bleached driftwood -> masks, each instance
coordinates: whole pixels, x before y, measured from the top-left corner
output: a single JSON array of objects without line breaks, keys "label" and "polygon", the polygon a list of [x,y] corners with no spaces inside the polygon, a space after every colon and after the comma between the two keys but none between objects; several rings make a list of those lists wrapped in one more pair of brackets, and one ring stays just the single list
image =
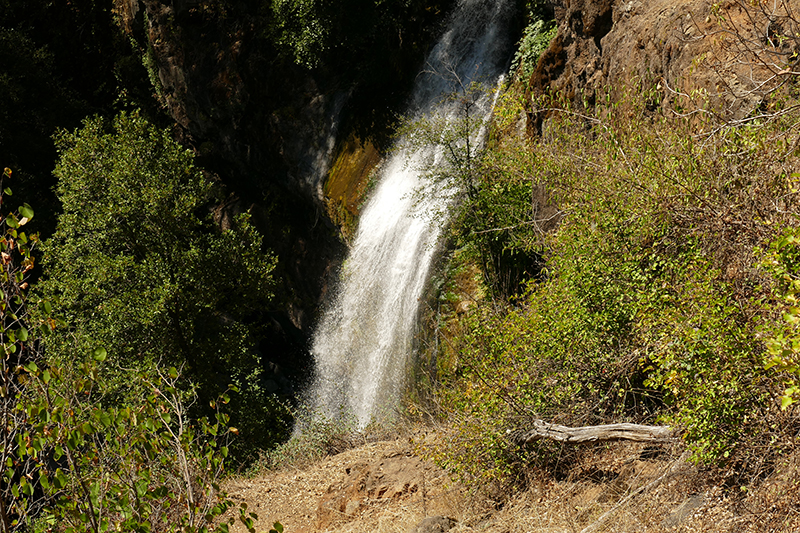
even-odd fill
[{"label": "bleached driftwood", "polygon": [[653,426],[625,423],[570,428],[566,426],[548,423],[542,420],[534,420],[532,429],[517,431],[513,436],[514,441],[520,444],[527,444],[542,439],[549,439],[569,443],[598,442],[604,441],[627,440],[639,442],[654,442],[668,440],[674,436],[674,430],[667,426]]}]

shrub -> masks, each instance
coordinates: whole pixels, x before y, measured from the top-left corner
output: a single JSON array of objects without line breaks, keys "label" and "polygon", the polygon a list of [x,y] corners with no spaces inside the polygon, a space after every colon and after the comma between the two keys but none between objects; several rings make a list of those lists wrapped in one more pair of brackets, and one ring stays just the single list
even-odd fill
[{"label": "shrub", "polygon": [[[61,132],[57,138],[60,159],[54,173],[58,179],[57,194],[63,206],[56,232],[45,244],[45,270],[36,292],[54,305],[67,324],[45,340],[50,360],[77,360],[101,345],[115,364],[105,367],[103,384],[121,400],[141,394],[123,373],[115,376],[116,368],[146,369],[156,364],[183,368],[186,376],[199,385],[203,406],[234,382],[242,391],[233,397],[235,420],[250,446],[267,446],[285,435],[286,410],[266,392],[259,379],[261,362],[254,349],[263,315],[269,308],[273,295],[272,272],[276,259],[262,248],[262,238],[245,213],[237,217],[231,229],[221,230],[213,224],[208,208],[214,198],[214,185],[194,164],[192,154],[178,145],[166,130],[158,130],[136,112],[119,114],[110,125],[100,117],[86,120],[83,128],[71,133]],[[269,417],[253,418],[246,416],[248,402],[275,407]]]},{"label": "shrub", "polygon": [[[41,350],[41,338],[50,335],[59,322],[52,318],[50,302],[39,302],[39,313],[30,312],[27,279],[34,267],[34,252],[39,238],[22,230],[34,216],[33,209],[25,203],[16,212],[8,215],[1,221],[5,230],[0,241],[0,284],[2,288],[0,346],[3,356],[0,377],[0,408],[4,422],[0,428],[2,475],[0,479],[0,532],[29,531],[35,523],[43,527],[58,525],[61,531],[210,531],[227,531],[227,525],[218,519],[233,504],[217,486],[227,454],[228,417],[215,408],[215,421],[189,419],[187,409],[195,398],[191,391],[178,389],[179,375],[174,367],[164,373],[153,367],[137,372],[119,369],[126,379],[143,383],[144,397],[123,406],[104,396],[100,365],[107,357],[106,349],[98,348],[77,367],[45,360]],[[240,518],[252,532],[254,516],[240,507]],[[11,170],[5,169],[3,179],[11,178]]]},{"label": "shrub", "polygon": [[771,303],[782,316],[766,326],[764,333],[767,337],[767,356],[766,365],[767,369],[773,368],[786,376],[785,383],[786,387],[781,398],[781,408],[786,409],[796,401],[794,396],[800,389],[796,381],[800,373],[800,308],[798,304],[797,296],[800,291],[800,245],[800,229],[790,228],[770,244],[770,248],[764,257],[762,264],[774,279],[774,297]]},{"label": "shrub", "polygon": [[[798,163],[791,126],[797,118],[786,114],[725,128],[694,124],[654,111],[651,90],[620,90],[621,99],[578,114],[557,98],[544,95],[534,107],[544,114],[541,137],[525,143],[504,133],[496,134],[481,159],[480,193],[464,198],[473,210],[481,195],[515,186],[528,191],[530,202],[489,201],[482,219],[508,221],[491,226],[507,248],[524,251],[534,242],[545,261],[544,274],[528,280],[526,292],[508,302],[493,299],[460,314],[445,316],[438,358],[441,384],[437,398],[447,417],[462,421],[439,454],[439,459],[468,479],[515,478],[529,459],[502,435],[523,428],[533,417],[571,425],[627,421],[668,423],[679,427],[696,460],[712,463],[760,464],[779,453],[777,432],[788,435],[794,429],[771,406],[781,377],[764,370],[763,322],[769,324],[773,312],[762,307],[771,280],[759,266],[757,248],[766,246],[788,227],[793,227],[798,200],[791,169]],[[794,238],[783,237],[767,256],[786,306],[793,307]],[[790,325],[769,343],[779,369],[795,373],[793,317],[789,310]],[[478,246],[488,233],[480,223],[461,217],[455,232],[462,247]],[[535,206],[553,207],[557,223],[543,231]],[[554,450],[546,445],[533,453],[544,465]],[[499,109],[497,126],[506,128],[504,108]],[[520,101],[512,96],[502,105],[516,105]],[[696,135],[697,127],[714,135]]]}]

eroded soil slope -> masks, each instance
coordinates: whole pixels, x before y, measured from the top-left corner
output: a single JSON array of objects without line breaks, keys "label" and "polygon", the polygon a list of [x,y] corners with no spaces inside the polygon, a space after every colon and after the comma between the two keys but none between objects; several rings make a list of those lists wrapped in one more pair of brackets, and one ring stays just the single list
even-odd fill
[{"label": "eroded soil slope", "polygon": [[[686,452],[680,443],[651,446],[627,443],[564,449],[564,468],[558,476],[532,469],[527,489],[489,496],[484,492],[471,494],[435,465],[418,456],[414,450],[437,444],[438,434],[371,443],[322,460],[303,469],[286,468],[251,479],[232,479],[226,487],[235,501],[245,501],[260,517],[257,531],[267,531],[274,521],[280,521],[290,533],[334,532],[429,533],[444,531],[502,533],[521,532],[587,532],[594,531],[633,532],[701,531],[735,532],[799,531],[797,459],[791,456],[771,470],[757,486],[746,487],[732,486],[730,474],[700,469],[688,460]],[[432,527],[419,527],[425,518],[444,517],[427,523]],[[239,523],[232,531],[245,532]]]}]

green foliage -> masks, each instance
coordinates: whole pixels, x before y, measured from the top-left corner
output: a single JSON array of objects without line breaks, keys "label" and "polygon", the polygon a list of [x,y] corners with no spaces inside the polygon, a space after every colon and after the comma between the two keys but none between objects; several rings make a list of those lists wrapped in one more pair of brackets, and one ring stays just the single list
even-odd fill
[{"label": "green foliage", "polygon": [[[798,163],[790,140],[782,137],[797,117],[782,116],[769,123],[719,130],[714,136],[693,136],[694,128],[714,130],[709,124],[693,124],[652,113],[652,93],[636,88],[621,94],[619,103],[597,107],[591,116],[573,112],[559,100],[545,95],[536,108],[550,110],[539,137],[529,144],[507,134],[520,110],[512,89],[495,112],[496,132],[474,166],[481,169],[474,194],[465,196],[462,211],[480,213],[480,217],[459,217],[454,230],[460,245],[456,260],[470,264],[469,249],[481,246],[486,235],[495,234],[507,249],[523,252],[534,248],[546,261],[545,274],[529,279],[527,292],[507,303],[495,298],[465,312],[444,302],[438,328],[443,337],[437,357],[441,384],[436,396],[448,419],[457,421],[452,436],[433,455],[467,480],[485,485],[499,479],[514,480],[533,457],[539,465],[548,465],[555,448],[546,444],[535,450],[519,450],[503,436],[538,418],[570,426],[624,421],[661,422],[679,427],[696,460],[710,463],[745,462],[781,451],[772,444],[797,429],[782,425],[771,401],[781,378],[796,377],[794,290],[797,249],[793,229],[775,242],[776,234],[793,225],[798,199],[791,169]],[[771,310],[762,306],[768,281],[753,250],[775,240],[765,261],[777,283],[774,297],[786,312],[785,328],[770,329]],[[765,321],[771,361],[783,374],[768,373],[763,366]]]},{"label": "green foliage", "polygon": [[765,332],[770,335],[767,341],[767,356],[766,367],[788,374],[785,384],[786,388],[781,398],[781,408],[785,409],[796,402],[794,396],[800,389],[796,381],[800,373],[800,307],[797,302],[800,292],[800,249],[800,231],[796,228],[791,228],[773,242],[763,260],[762,264],[775,280],[774,295],[776,306],[782,313],[782,320],[776,320],[775,324]]},{"label": "green foliage", "polygon": [[296,63],[308,67],[314,67],[319,63],[321,55],[331,46],[332,17],[336,11],[330,9],[332,2],[321,0],[316,1],[294,0],[272,0],[272,13],[276,22],[274,28],[276,44],[282,49],[291,50]]},{"label": "green foliage", "polygon": [[[148,39],[146,44],[142,53],[142,63],[147,73],[149,81],[157,96],[163,101],[165,94],[164,90],[158,71],[158,66],[154,48],[152,42]],[[144,18],[144,24],[146,28],[149,25],[148,14],[145,11]]]},{"label": "green foliage", "polygon": [[[17,449],[18,460],[34,462],[38,476],[31,482],[20,481],[21,491],[30,483],[47,501],[39,520],[49,524],[58,524],[65,532],[140,531],[225,532],[229,525],[218,520],[233,504],[220,489],[218,484],[227,454],[227,416],[218,412],[213,423],[203,418],[193,421],[188,418],[187,403],[192,398],[177,387],[178,373],[173,367],[165,374],[146,372],[127,375],[146,384],[147,393],[138,404],[122,407],[102,407],[102,398],[95,397],[102,388],[98,380],[101,365],[90,359],[75,371],[52,367],[42,369],[33,364],[25,367],[27,387],[23,408],[26,415],[23,440],[32,444]],[[242,520],[250,525],[253,519],[241,509]]]},{"label": "green foliage", "polygon": [[[267,31],[271,39],[282,53],[291,56],[297,64],[310,68],[325,64],[337,63],[346,68],[367,60],[386,62],[388,54],[396,54],[398,49],[404,45],[403,40],[405,34],[417,35],[420,29],[415,27],[421,19],[441,11],[443,2],[425,2],[418,0],[272,0],[269,4],[270,13]],[[378,57],[374,55],[377,50],[384,51],[383,55]],[[384,67],[380,65],[372,65],[382,71]],[[408,43],[415,47],[419,43]],[[393,41],[399,39],[399,43]]]},{"label": "green foliage", "polygon": [[757,429],[759,422],[753,423],[748,419],[764,415],[769,409],[769,389],[763,386],[768,383],[761,364],[761,345],[753,335],[755,324],[746,318],[730,293],[730,288],[715,281],[718,274],[703,259],[697,258],[692,262],[681,266],[680,276],[665,294],[659,295],[663,302],[656,310],[640,318],[639,327],[646,333],[648,356],[645,362],[648,375],[645,385],[659,391],[671,410],[663,416],[668,421],[686,429],[684,437],[695,452],[695,458],[709,462],[724,460],[736,452],[736,442],[748,442],[747,433]]},{"label": "green foliage", "polygon": [[[529,20],[534,20],[546,19],[548,14],[548,8],[549,3],[548,0],[527,0],[524,2],[525,6],[525,12]],[[549,9],[552,10],[552,6]]]},{"label": "green foliage", "polygon": [[520,78],[527,79],[532,75],[540,56],[547,48],[554,37],[556,36],[558,29],[555,21],[535,20],[525,28],[522,39],[513,59],[510,70],[517,73]]},{"label": "green foliage", "polygon": [[[110,131],[102,118],[87,119],[82,129],[57,136],[60,159],[55,171],[58,181],[57,194],[63,206],[56,233],[46,243],[45,279],[39,284],[38,293],[55,305],[68,325],[46,339],[49,358],[62,361],[78,359],[103,345],[116,365],[131,369],[146,368],[157,362],[184,367],[187,375],[201,386],[201,396],[207,401],[233,382],[241,389],[232,412],[244,414],[244,404],[268,405],[270,397],[258,381],[260,360],[253,350],[261,314],[268,308],[272,295],[274,257],[262,250],[262,237],[242,213],[230,228],[221,232],[203,212],[213,198],[212,185],[192,163],[192,155],[173,141],[168,131],[156,129],[137,113],[121,113],[114,121]],[[279,436],[283,424],[269,424],[286,411],[277,407],[256,427],[249,426],[246,416],[233,420],[250,440],[263,446]],[[139,396],[134,384],[108,367],[107,385],[121,399],[128,395]]]},{"label": "green foliage", "polygon": [[[62,366],[41,356],[41,338],[48,336],[59,323],[50,316],[54,308],[48,301],[39,302],[39,313],[30,313],[27,278],[34,266],[33,252],[39,241],[35,234],[26,234],[22,229],[35,215],[28,204],[3,218],[4,233],[0,240],[2,272],[0,279],[4,301],[0,302],[2,366],[0,377],[0,409],[4,422],[0,431],[0,532],[29,531],[33,524],[66,532],[136,531],[141,532],[226,532],[233,519],[220,520],[233,505],[218,484],[228,452],[228,417],[217,408],[230,400],[224,393],[212,407],[214,419],[190,419],[187,411],[196,398],[191,387],[186,391],[176,367],[163,372],[153,367],[139,371],[119,370],[127,380],[139,382],[144,395],[125,405],[118,405],[104,394],[103,371],[108,353],[104,347],[94,349],[91,356]],[[240,506],[238,515],[249,531],[254,531],[255,514]],[[0,199],[12,192],[0,184]],[[11,177],[11,171],[5,168],[3,181]]]},{"label": "green foliage", "polygon": [[[29,517],[37,512],[40,506],[37,502],[32,501],[33,487],[27,480],[33,480],[36,473],[35,465],[24,459],[25,452],[20,450],[24,443],[28,445],[25,406],[20,400],[25,390],[25,380],[21,370],[25,367],[34,368],[42,359],[37,340],[40,334],[49,330],[54,322],[33,320],[27,302],[29,286],[28,279],[34,267],[34,252],[39,245],[38,234],[27,233],[23,228],[33,217],[33,211],[26,203],[21,209],[2,218],[2,235],[0,239],[0,319],[0,352],[2,364],[0,368],[0,414],[4,423],[0,426],[0,463],[2,470],[0,481],[0,532],[22,531]],[[12,177],[11,169],[5,168],[0,183],[0,202],[12,194],[6,182]],[[30,444],[38,446],[38,439]]]}]

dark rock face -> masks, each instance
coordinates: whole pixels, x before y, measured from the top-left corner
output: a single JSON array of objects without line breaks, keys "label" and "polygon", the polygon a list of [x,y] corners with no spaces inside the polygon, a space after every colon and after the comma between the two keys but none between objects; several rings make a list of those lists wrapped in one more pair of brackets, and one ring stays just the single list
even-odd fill
[{"label": "dark rock face", "polygon": [[601,67],[602,46],[601,41],[609,32],[613,26],[612,17],[613,12],[612,0],[568,0],[555,3],[554,12],[559,25],[559,31],[557,36],[542,56],[532,79],[533,86],[540,88],[549,87],[561,92],[570,100],[580,98],[580,91],[587,87],[594,87],[602,83],[603,73]]},{"label": "dark rock face", "polygon": [[[346,92],[321,86],[312,74],[288,61],[278,59],[276,51],[260,35],[258,12],[231,13],[202,9],[199,2],[171,2],[160,0],[141,0],[141,23],[146,34],[151,75],[160,86],[159,97],[173,118],[187,135],[186,141],[195,146],[203,157],[211,160],[210,165],[236,187],[262,188],[266,181],[279,184],[302,197],[308,203],[321,202],[321,180],[333,147],[339,112],[346,98]],[[124,0],[132,13],[139,0]]]}]

